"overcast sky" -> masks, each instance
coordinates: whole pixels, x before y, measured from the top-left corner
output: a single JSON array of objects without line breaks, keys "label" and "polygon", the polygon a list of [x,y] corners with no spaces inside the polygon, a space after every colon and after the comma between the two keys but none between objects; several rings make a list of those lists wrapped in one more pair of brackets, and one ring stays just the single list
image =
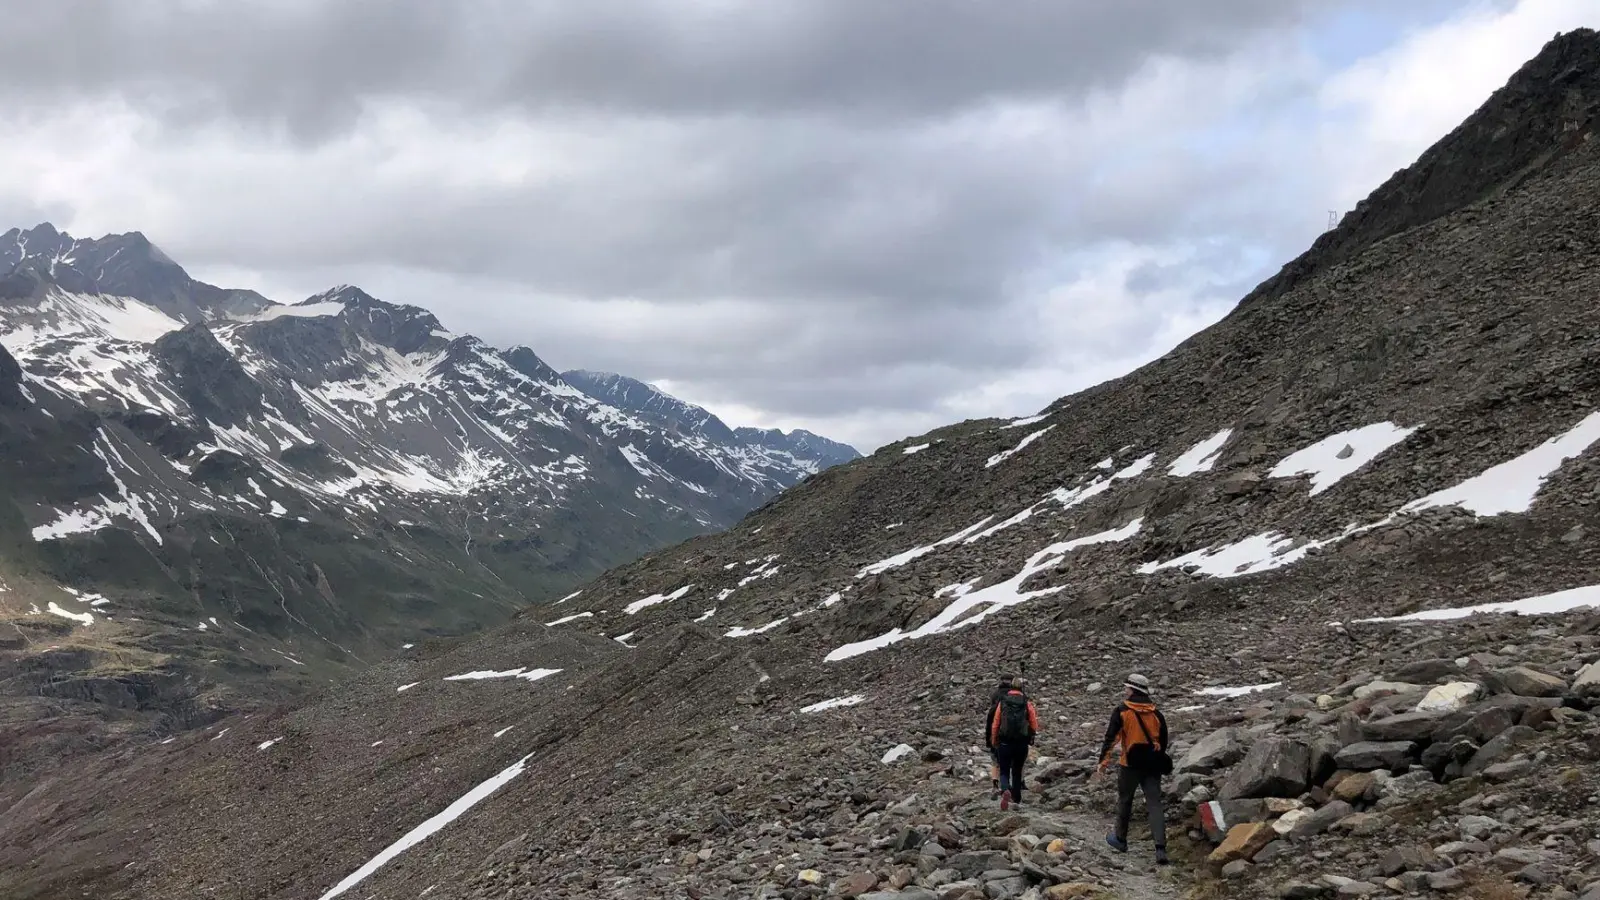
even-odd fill
[{"label": "overcast sky", "polygon": [[199,278],[293,302],[339,282],[433,310],[447,326],[503,346],[525,343],[558,368],[609,369],[651,381],[736,423],[808,428],[867,449],[967,417],[1022,414],[1150,360],[1222,315],[1252,286],[1304,249],[1327,223],[1459,122],[1558,31],[1600,23],[1594,0],[1007,0],[560,0],[0,0],[0,229],[47,220],[80,236],[140,229]]}]

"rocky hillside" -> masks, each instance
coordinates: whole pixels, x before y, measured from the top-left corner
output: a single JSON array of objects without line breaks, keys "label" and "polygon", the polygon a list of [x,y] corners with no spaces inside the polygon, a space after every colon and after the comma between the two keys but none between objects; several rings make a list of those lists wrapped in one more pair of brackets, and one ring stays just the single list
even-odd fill
[{"label": "rocky hillside", "polygon": [[25,750],[0,762],[0,778],[28,771],[66,740],[129,728],[179,729],[283,697],[432,636],[457,634],[504,622],[527,603],[552,600],[606,568],[690,535],[727,526],[780,490],[833,463],[837,444],[812,454],[797,432],[794,446],[772,450],[755,436],[683,434],[658,419],[609,405],[576,389],[525,346],[504,351],[445,329],[432,314],[341,287],[291,306],[198,282],[138,233],[82,241],[43,225],[0,237],[0,596],[0,687],[29,734]]},{"label": "rocky hillside", "polygon": [[[720,535],[700,536],[608,572],[566,598],[477,637],[428,643],[343,681],[310,706],[219,722],[176,739],[131,735],[55,780],[0,792],[0,887],[20,898],[417,898],[1029,898],[1595,897],[1600,888],[1600,615],[1600,306],[1595,244],[1600,237],[1600,33],[1562,34],[1467,121],[1219,323],[1155,363],[1018,421],[967,421],[810,477]],[[1141,824],[1125,856],[1103,844],[1113,797],[1089,775],[1117,686],[1130,671],[1147,673],[1170,720],[1180,772],[1166,782],[1173,866],[1157,868]],[[978,723],[997,674],[1027,675],[1044,723],[1024,809],[1002,814],[990,799]]]}]

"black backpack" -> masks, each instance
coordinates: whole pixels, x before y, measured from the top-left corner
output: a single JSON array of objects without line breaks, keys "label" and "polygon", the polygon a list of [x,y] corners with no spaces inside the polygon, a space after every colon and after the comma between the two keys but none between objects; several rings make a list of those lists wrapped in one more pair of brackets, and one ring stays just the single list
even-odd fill
[{"label": "black backpack", "polygon": [[1133,711],[1133,718],[1144,738],[1143,742],[1131,745],[1127,750],[1127,765],[1137,772],[1162,776],[1170,775],[1174,767],[1172,760],[1164,748],[1156,748],[1144,724],[1142,716],[1138,712]]},{"label": "black backpack", "polygon": [[1028,699],[1020,693],[1008,693],[999,700],[999,710],[1000,720],[997,732],[997,742],[1014,743],[1026,742],[1032,734],[1028,714]]}]

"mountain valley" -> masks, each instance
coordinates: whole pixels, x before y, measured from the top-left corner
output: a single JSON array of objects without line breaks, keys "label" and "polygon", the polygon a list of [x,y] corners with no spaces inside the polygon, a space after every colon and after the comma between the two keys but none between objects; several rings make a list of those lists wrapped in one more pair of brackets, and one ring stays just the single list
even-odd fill
[{"label": "mountain valley", "polygon": [[[104,735],[65,765],[44,765],[69,739],[58,732],[0,790],[0,894],[20,898],[678,898],[695,900],[1440,897],[1594,899],[1600,892],[1600,230],[1600,33],[1559,34],[1470,117],[1212,326],[1153,363],[1019,419],[966,420],[856,458],[815,436],[743,434],[638,382],[607,374],[545,371],[533,357],[440,333],[435,321],[342,288],[282,312],[230,293],[231,317],[130,339],[90,336],[103,367],[64,368],[54,337],[0,340],[0,458],[6,466],[7,591],[45,591],[46,576],[81,593],[48,599],[74,615],[122,609],[61,574],[119,568],[120,597],[241,597],[228,622],[253,628],[276,609],[326,631],[351,605],[326,602],[318,552],[365,561],[373,604],[445,605],[468,626],[464,592],[505,610],[506,624],[414,642],[324,685],[309,699],[194,720],[185,731]],[[1114,795],[1090,774],[1117,688],[1131,671],[1147,674],[1171,722],[1177,771],[1166,782],[1174,866],[1157,867],[1139,824],[1126,856],[1104,845]],[[639,502],[667,523],[628,536],[640,556],[560,591],[532,563],[573,546],[510,547],[582,506]],[[991,799],[979,724],[996,677],[1022,672],[1043,719],[1026,806],[1003,813]],[[815,461],[748,512],[692,505],[714,470],[748,485],[781,468],[773,459]],[[247,507],[274,537],[217,535]],[[417,558],[416,582],[380,580],[393,556]],[[139,418],[113,399],[134,390],[163,416]],[[34,324],[77,315],[61,299],[39,303]],[[511,495],[489,525],[469,518],[476,502]],[[643,478],[625,490],[598,474],[614,449],[614,470]],[[67,545],[32,537],[108,521]],[[375,647],[403,639],[363,617]],[[609,438],[606,454],[579,452],[596,432]],[[172,623],[226,612],[173,608]],[[249,571],[270,588],[228,586]],[[256,414],[229,420],[240,396]]]},{"label": "mountain valley", "polygon": [[708,413],[654,391],[654,398],[704,421],[692,432],[650,407],[618,408],[569,383],[525,346],[504,350],[447,330],[425,309],[389,304],[347,285],[288,306],[198,282],[138,233],[82,241],[44,225],[0,239],[0,503],[0,632],[0,689],[20,746],[0,761],[0,776],[16,777],[73,747],[93,749],[110,734],[168,735],[234,713],[293,699],[345,673],[428,640],[500,624],[531,602],[548,602],[606,568],[687,536],[724,527],[781,490],[856,453],[808,433],[729,429]]}]

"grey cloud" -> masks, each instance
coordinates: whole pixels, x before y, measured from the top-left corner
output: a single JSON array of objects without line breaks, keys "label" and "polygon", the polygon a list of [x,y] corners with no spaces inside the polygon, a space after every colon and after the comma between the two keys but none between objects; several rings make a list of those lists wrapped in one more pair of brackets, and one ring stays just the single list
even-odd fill
[{"label": "grey cloud", "polygon": [[[687,134],[638,133],[623,123],[615,126],[614,140],[636,149],[636,161],[558,183],[443,191],[428,181],[369,186],[345,200],[338,185],[312,182],[238,193],[231,173],[219,170],[214,190],[199,191],[169,239],[201,263],[239,262],[240,221],[268,224],[249,238],[251,262],[262,267],[401,264],[434,271],[519,281],[547,292],[601,297],[640,296],[665,303],[730,297],[898,307],[989,306],[1001,299],[1006,279],[1073,245],[1093,241],[1165,242],[1207,227],[1182,210],[1200,211],[1245,184],[1243,165],[1226,173],[1173,156],[1131,178],[1086,186],[1092,162],[1062,157],[1048,145],[1055,136],[969,150],[960,137],[791,124],[776,141],[759,122],[721,122]],[[300,198],[289,216],[286,198]],[[176,170],[151,176],[177,179]]]},{"label": "grey cloud", "polygon": [[562,0],[484,0],[455,4],[433,0],[351,0],[344,2],[234,0],[178,4],[157,0],[5,0],[7,28],[0,32],[0,83],[11,96],[69,96],[79,91],[116,93],[179,116],[217,115],[285,122],[297,135],[318,136],[349,126],[364,100],[399,95],[470,107],[593,108],[661,114],[798,111],[915,116],[1004,96],[1048,97],[1117,85],[1152,56],[1207,57],[1227,53],[1245,36],[1293,21],[1323,5],[1309,0],[1213,0],[1204,4],[1158,0],[1028,0],[996,4],[954,0],[772,0],[739,8],[664,0],[573,3]]},{"label": "grey cloud", "polygon": [[368,272],[360,279],[379,296],[391,299],[403,291],[405,299],[440,311],[445,325],[453,330],[528,344],[558,368],[584,367],[625,372],[637,378],[723,385],[717,395],[730,402],[802,416],[825,416],[845,407],[882,410],[926,407],[938,396],[1015,369],[1019,361],[1038,354],[1036,338],[1018,324],[1020,310],[998,303],[982,316],[965,309],[812,306],[801,302],[758,304],[667,307],[648,305],[604,326],[605,339],[596,341],[596,309],[584,301],[549,298],[537,303],[519,298],[515,286],[475,284],[470,291],[450,290],[447,280],[405,272]]},{"label": "grey cloud", "polygon": [[[504,343],[526,343],[559,366],[609,369],[701,388],[717,399],[809,421],[852,421],[852,429],[946,415],[947,398],[1023,368],[1084,373],[1140,354],[1165,320],[1215,302],[1259,267],[1238,248],[1265,235],[1293,235],[1300,195],[1290,172],[1268,199],[1253,188],[1267,154],[1190,154],[1181,141],[1212,112],[1198,91],[1192,109],[1120,111],[1118,91],[1155,61],[1224,59],[1330,5],[1303,0],[1015,0],[768,0],[734,9],[722,3],[386,0],[167,3],[156,0],[0,0],[0,98],[30,112],[82,98],[121,97],[153,120],[124,176],[164,198],[119,227],[140,228],[191,269],[250,269],[298,287],[357,282],[383,298],[432,308],[449,327]],[[484,135],[486,156],[496,124],[528,129],[583,164],[557,178],[459,184],[331,167],[319,161],[342,139],[429,143],[427,130]],[[1200,258],[1134,270],[1120,299],[1074,300],[1102,318],[1098,330],[1061,329],[1037,321],[1042,292],[1078,276],[1080,250],[1124,244],[1173,250],[1209,245]],[[413,135],[380,132],[368,105],[391,102],[425,114]],[[231,162],[230,146],[282,157],[278,172]],[[642,300],[635,321],[596,323],[609,300]],[[1295,82],[1262,95],[1263,115],[1298,100],[1307,86]],[[1162,286],[1186,289],[1191,308],[1172,310]],[[869,444],[892,434],[839,434]],[[1381,0],[1343,0],[1341,6],[1383,7]]]},{"label": "grey cloud", "polygon": [[[1062,177],[1023,163],[1021,146],[1002,157],[972,159],[956,143],[919,147],[892,133],[846,135],[829,128],[805,129],[794,138],[802,147],[775,161],[754,124],[729,124],[684,142],[637,143],[638,163],[558,184],[444,192],[427,182],[365,189],[357,201],[311,209],[327,196],[317,184],[230,195],[229,173],[218,172],[217,192],[205,192],[169,239],[202,264],[238,260],[239,220],[270,222],[283,214],[284,194],[302,196],[307,207],[294,228],[265,227],[250,242],[255,263],[265,267],[399,263],[465,275],[489,275],[535,283],[546,291],[692,302],[708,297],[792,296],[816,302],[962,304],[993,297],[996,273],[1025,263],[1029,235],[1053,228],[1055,199],[1043,188]],[[721,146],[710,163],[697,151],[710,142]],[[706,173],[675,182],[673,172],[693,169]],[[616,139],[627,141],[631,131],[622,125]]]},{"label": "grey cloud", "polygon": [[1183,290],[1190,297],[1201,300],[1223,298],[1238,300],[1252,285],[1246,285],[1242,291],[1237,273],[1260,269],[1259,253],[1249,252],[1237,242],[1223,240],[1196,241],[1189,256],[1172,262],[1147,262],[1134,267],[1123,280],[1127,290],[1137,298]]}]

